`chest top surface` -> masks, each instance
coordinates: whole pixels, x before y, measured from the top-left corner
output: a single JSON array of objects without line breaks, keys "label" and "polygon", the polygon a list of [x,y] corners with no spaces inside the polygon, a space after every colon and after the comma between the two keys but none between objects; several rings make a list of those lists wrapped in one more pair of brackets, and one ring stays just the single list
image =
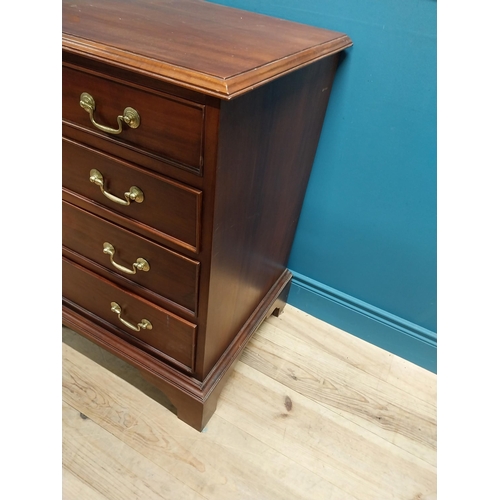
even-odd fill
[{"label": "chest top surface", "polygon": [[304,65],[342,50],[352,45],[350,38],[344,34],[197,0],[63,0],[62,19],[63,47],[65,51],[117,66],[130,68],[145,74],[208,94],[228,99]]}]

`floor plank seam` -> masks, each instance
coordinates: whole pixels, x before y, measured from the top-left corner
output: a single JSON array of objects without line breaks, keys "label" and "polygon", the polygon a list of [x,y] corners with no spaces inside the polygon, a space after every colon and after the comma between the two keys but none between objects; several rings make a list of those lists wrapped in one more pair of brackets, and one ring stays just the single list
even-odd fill
[{"label": "floor plank seam", "polygon": [[85,485],[97,494],[102,496],[102,493],[99,491],[91,484],[83,478],[75,471],[74,471],[69,468],[64,464],[63,463],[63,467],[67,472],[71,474],[75,477]]},{"label": "floor plank seam", "polygon": [[[341,413],[341,410],[336,411],[336,409],[318,400],[312,399],[300,392],[290,386],[276,380],[245,362],[244,360],[240,361],[245,364],[250,368],[254,369],[271,380],[281,384],[289,390],[301,395],[303,397],[314,403],[320,405],[325,410],[334,413],[338,417],[345,420],[354,425],[367,432],[369,432],[378,439],[382,439],[391,446],[397,447],[404,452],[412,455],[416,460],[421,460],[432,467],[436,467],[436,465],[427,461],[423,458],[416,455],[410,451],[394,443],[387,438],[378,434],[372,430],[349,418]],[[434,447],[429,449],[435,451]],[[221,399],[223,395],[221,394]]]},{"label": "floor plank seam", "polygon": [[[395,446],[406,452],[410,453],[416,458],[424,461],[434,467],[435,465],[422,458],[414,454],[409,450],[395,444],[385,437],[378,434],[367,426],[364,426],[360,423],[352,419],[347,415],[344,416],[345,410],[338,409],[322,401],[318,398],[314,399],[300,391],[290,385],[280,381],[278,382],[288,389],[295,392],[319,405],[326,410],[334,413],[338,416],[359,427],[371,433],[381,439],[383,439],[392,446]],[[242,358],[241,362],[253,369],[257,370],[260,373],[268,377],[272,380],[276,380],[252,365],[243,359]],[[427,445],[423,445],[435,452],[436,447],[430,447]],[[367,423],[371,423],[368,419]],[[392,404],[397,407],[393,402]],[[406,438],[410,439],[412,438],[408,437]]]},{"label": "floor plank seam", "polygon": [[[341,355],[332,351],[335,339],[328,339],[329,325],[309,325],[298,309],[287,319],[289,326],[280,318],[272,318],[263,324],[250,341],[220,396],[218,408],[203,433],[191,433],[154,392],[143,386],[135,372],[128,374],[128,365],[123,366],[107,353],[71,331],[63,351],[63,405],[68,424],[63,423],[64,451],[62,468],[67,472],[67,500],[87,496],[93,500],[122,500],[128,491],[137,498],[172,498],[168,492],[184,492],[185,498],[203,500],[284,500],[291,497],[303,500],[314,498],[329,500],[401,500],[405,498],[436,500],[435,427],[435,379],[406,366],[404,361],[387,355],[362,344],[358,355],[356,338],[349,339],[343,331]],[[90,479],[94,469],[97,473],[95,484]],[[329,362],[339,363],[329,370]],[[98,463],[106,468],[99,473]]]}]

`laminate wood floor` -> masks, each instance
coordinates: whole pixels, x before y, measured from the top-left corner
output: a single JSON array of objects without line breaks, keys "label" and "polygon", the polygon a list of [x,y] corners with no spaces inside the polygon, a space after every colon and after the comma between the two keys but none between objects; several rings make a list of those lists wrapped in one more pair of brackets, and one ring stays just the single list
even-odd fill
[{"label": "laminate wood floor", "polygon": [[281,317],[268,319],[258,330],[245,350],[220,398],[217,410],[202,433],[193,430],[164,408],[170,404],[161,393],[143,380],[134,369],[63,326],[63,498],[83,500],[104,499],[129,500],[169,499],[266,500],[343,500],[436,499],[436,375],[348,334],[288,305]]}]

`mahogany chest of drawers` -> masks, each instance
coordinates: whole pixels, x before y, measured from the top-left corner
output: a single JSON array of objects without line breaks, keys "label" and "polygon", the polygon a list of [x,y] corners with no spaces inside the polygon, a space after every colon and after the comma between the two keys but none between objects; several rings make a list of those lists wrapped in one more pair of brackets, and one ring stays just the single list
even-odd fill
[{"label": "mahogany chest of drawers", "polygon": [[291,276],[286,267],[340,52],[352,43],[346,35],[194,0],[109,0],[72,2],[63,0],[63,323],[138,368],[146,379],[161,389],[176,407],[178,417],[200,431],[215,410],[217,399],[230,370],[254,331],[271,314],[279,314],[286,302]]}]

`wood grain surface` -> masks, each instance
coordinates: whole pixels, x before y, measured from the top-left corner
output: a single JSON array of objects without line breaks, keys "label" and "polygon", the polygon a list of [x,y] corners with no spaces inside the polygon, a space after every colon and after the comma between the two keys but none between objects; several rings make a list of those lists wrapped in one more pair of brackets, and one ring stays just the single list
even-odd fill
[{"label": "wood grain surface", "polygon": [[[67,329],[63,329],[63,485],[65,500],[88,498],[179,498],[275,500],[303,499],[354,500],[436,500],[435,393],[436,375],[288,306],[279,318],[271,317],[263,324],[249,344],[222,392],[217,410],[204,431],[200,433],[182,423],[164,406],[163,395],[147,384],[134,369]],[[275,345],[274,371],[260,357],[269,357],[270,343]],[[384,411],[384,420],[376,418]],[[335,390],[340,397],[331,397]]]},{"label": "wood grain surface", "polygon": [[106,62],[111,61],[117,66],[135,68],[146,74],[153,75],[208,94],[229,98],[318,59],[332,54],[352,45],[350,38],[344,34],[197,0],[127,1],[119,0],[83,1],[76,3],[69,0],[63,0],[63,49],[74,54],[86,53],[96,60]]}]

